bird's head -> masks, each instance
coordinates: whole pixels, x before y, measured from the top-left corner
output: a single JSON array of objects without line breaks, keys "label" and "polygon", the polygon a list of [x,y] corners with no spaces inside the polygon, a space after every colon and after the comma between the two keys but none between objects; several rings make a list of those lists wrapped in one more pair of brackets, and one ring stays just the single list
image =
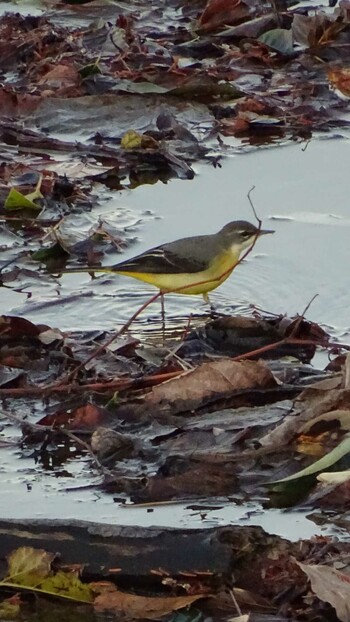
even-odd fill
[{"label": "bird's head", "polygon": [[219,233],[222,238],[223,244],[226,248],[231,248],[236,250],[240,254],[245,249],[252,245],[255,239],[263,235],[274,233],[274,230],[269,230],[259,229],[254,225],[246,221],[234,221],[227,224],[221,229]]}]

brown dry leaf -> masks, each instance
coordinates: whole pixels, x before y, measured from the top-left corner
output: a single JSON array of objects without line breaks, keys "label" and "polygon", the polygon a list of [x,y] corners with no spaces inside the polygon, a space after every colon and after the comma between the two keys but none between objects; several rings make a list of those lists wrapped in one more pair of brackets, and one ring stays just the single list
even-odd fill
[{"label": "brown dry leaf", "polygon": [[328,378],[312,385],[303,391],[295,401],[295,408],[291,415],[286,416],[282,424],[260,439],[259,443],[265,447],[289,443],[300,431],[305,431],[307,423],[324,414],[332,411],[341,410],[347,410],[350,406],[350,390],[341,389],[343,374],[337,374]]},{"label": "brown dry leaf", "polygon": [[15,316],[1,315],[0,318],[0,337],[9,338],[22,337],[26,336],[31,337],[35,337],[39,335],[40,331],[39,327],[28,320],[24,318],[19,317]]},{"label": "brown dry leaf", "polygon": [[[200,594],[195,595],[175,596],[146,597],[124,592],[118,591],[113,584],[108,584],[103,586],[103,592],[96,597],[94,604],[95,610],[100,611],[108,611],[114,614],[122,614],[129,618],[140,619],[157,619],[174,611],[188,606],[197,600],[205,596]],[[93,588],[100,587],[96,583]]]},{"label": "brown dry leaf", "polygon": [[62,86],[69,87],[73,86],[77,86],[80,81],[80,76],[77,70],[72,66],[64,65],[62,64],[54,66],[42,76],[38,82],[38,84],[42,85],[46,85],[54,88],[58,88]]},{"label": "brown dry leaf", "polygon": [[337,409],[322,414],[308,421],[299,428],[299,434],[304,435],[316,435],[323,430],[330,432],[341,430],[350,431],[350,409]]},{"label": "brown dry leaf", "polygon": [[232,591],[239,605],[242,607],[259,610],[261,611],[266,610],[270,611],[276,608],[271,602],[259,594],[243,588],[233,587]]},{"label": "brown dry leaf", "polygon": [[334,569],[327,566],[314,565],[310,565],[297,562],[298,566],[300,567],[310,580],[312,589],[319,599],[325,602],[329,602],[335,609],[338,617],[341,622],[350,622],[350,577]]},{"label": "brown dry leaf", "polygon": [[109,419],[109,414],[107,410],[90,402],[77,408],[72,411],[58,411],[52,414],[46,415],[38,421],[39,425],[47,425],[55,427],[64,426],[72,430],[77,429],[94,429],[103,424]]},{"label": "brown dry leaf", "polygon": [[249,17],[250,15],[249,7],[241,0],[209,0],[204,10],[199,19],[199,22],[201,30],[210,31],[228,25],[233,25]]},{"label": "brown dry leaf", "polygon": [[342,99],[347,100],[350,98],[350,68],[347,67],[343,68],[338,68],[330,69],[327,74],[329,82],[330,89],[335,92],[335,94]]},{"label": "brown dry leaf", "polygon": [[346,23],[333,17],[328,15],[324,12],[320,11],[314,15],[310,15],[294,14],[293,19],[292,28],[294,40],[306,47],[316,47],[333,41],[342,30],[346,27]]},{"label": "brown dry leaf", "polygon": [[0,112],[1,116],[16,117],[20,115],[29,115],[36,110],[42,100],[42,96],[33,95],[29,93],[14,93],[4,88],[0,91]]},{"label": "brown dry leaf", "polygon": [[161,405],[167,407],[176,406],[176,412],[191,410],[206,401],[236,392],[251,389],[265,389],[277,386],[276,380],[266,364],[261,361],[237,361],[227,358],[223,358],[218,360],[205,363],[195,369],[185,373],[180,376],[153,387],[151,392],[144,397],[146,405]]},{"label": "brown dry leaf", "polygon": [[249,121],[238,116],[233,119],[222,119],[220,122],[220,132],[225,136],[238,136],[247,132],[250,126]]}]

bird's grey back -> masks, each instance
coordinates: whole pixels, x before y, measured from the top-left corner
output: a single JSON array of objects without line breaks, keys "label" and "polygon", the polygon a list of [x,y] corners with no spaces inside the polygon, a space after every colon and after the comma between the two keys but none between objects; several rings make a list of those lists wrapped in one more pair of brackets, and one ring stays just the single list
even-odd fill
[{"label": "bird's grey back", "polygon": [[219,253],[222,248],[222,241],[215,235],[204,235],[185,238],[180,239],[154,248],[129,260],[117,264],[114,268],[124,272],[141,271],[145,273],[166,273],[173,274],[199,272],[208,268],[211,259]]}]

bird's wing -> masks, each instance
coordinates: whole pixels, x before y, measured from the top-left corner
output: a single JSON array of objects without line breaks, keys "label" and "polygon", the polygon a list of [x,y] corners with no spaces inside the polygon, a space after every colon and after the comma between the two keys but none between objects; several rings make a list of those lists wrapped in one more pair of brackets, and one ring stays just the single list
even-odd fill
[{"label": "bird's wing", "polygon": [[194,238],[186,238],[151,249],[137,256],[113,266],[113,271],[124,272],[135,272],[157,274],[169,274],[192,273],[200,272],[208,267],[207,253],[203,253],[204,248],[202,244],[193,243]]}]

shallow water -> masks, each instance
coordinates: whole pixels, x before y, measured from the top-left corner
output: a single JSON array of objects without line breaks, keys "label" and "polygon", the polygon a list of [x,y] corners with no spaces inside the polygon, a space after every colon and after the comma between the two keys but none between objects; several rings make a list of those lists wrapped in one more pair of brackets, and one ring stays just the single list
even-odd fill
[{"label": "shallow water", "polygon": [[80,519],[109,524],[149,526],[164,526],[176,528],[208,528],[230,524],[237,524],[250,526],[259,525],[268,533],[279,535],[293,541],[318,535],[335,535],[346,538],[346,532],[328,525],[320,526],[307,518],[308,512],[302,511],[272,509],[264,510],[258,501],[238,503],[233,499],[220,498],[213,501],[175,502],[134,506],[130,504],[120,503],[117,497],[100,492],[93,487],[99,483],[99,478],[91,474],[91,466],[89,458],[67,460],[62,468],[47,465],[46,471],[40,463],[33,461],[32,454],[25,457],[16,450],[0,449],[0,477],[2,494],[7,503],[0,506],[0,518],[22,519],[26,518],[41,519],[49,518],[62,519]]},{"label": "shallow water", "polygon": [[[254,220],[247,197],[248,190],[255,184],[252,199],[264,226],[276,229],[275,235],[262,238],[249,257],[211,297],[219,310],[249,312],[251,304],[274,313],[300,314],[312,297],[319,294],[307,314],[308,318],[328,327],[334,336],[345,342],[350,340],[350,295],[348,279],[350,218],[348,200],[348,165],[350,153],[350,142],[346,139],[313,140],[304,151],[300,143],[278,148],[262,149],[254,153],[238,155],[223,162],[221,169],[202,164],[194,181],[174,180],[165,185],[158,184],[112,194],[90,213],[86,225],[87,229],[100,216],[115,223],[121,220],[130,237],[137,239],[122,256],[127,258],[155,245],[186,235],[214,232],[230,220],[241,219]],[[58,326],[62,329],[115,328],[124,322],[155,290],[128,277],[103,275],[93,281],[88,274],[64,275],[58,282],[51,279],[27,300],[25,294],[5,291],[0,302],[0,312],[21,314],[34,321]],[[181,323],[191,312],[206,313],[201,297],[168,295],[166,305],[169,321]],[[139,326],[158,319],[159,307],[157,302],[142,315]],[[112,263],[121,259],[117,253],[109,258]]]},{"label": "shallow water", "polygon": [[[101,216],[126,230],[128,237],[135,240],[123,255],[125,259],[150,247],[182,236],[216,231],[231,219],[253,219],[246,193],[255,185],[252,199],[264,226],[276,229],[275,235],[261,239],[251,255],[211,297],[219,310],[250,313],[252,304],[275,313],[300,314],[314,294],[319,294],[307,314],[308,318],[320,323],[330,330],[335,339],[350,343],[349,239],[350,223],[348,186],[350,143],[347,139],[312,140],[308,146],[295,144],[237,155],[223,162],[222,169],[200,164],[194,181],[173,181],[107,195],[103,186],[95,188],[103,200],[89,215],[75,220],[74,227],[87,228]],[[20,458],[16,450],[0,448],[0,477],[3,494],[7,501],[0,509],[0,517],[81,518],[121,524],[201,527],[233,523],[261,525],[268,531],[294,539],[328,532],[307,519],[305,512],[263,510],[258,502],[238,506],[233,502],[216,503],[212,509],[199,512],[186,503],[134,508],[121,505],[117,499],[92,489],[76,489],[80,485],[93,485],[96,481],[88,458],[66,462],[63,468],[54,465],[45,471],[34,455]],[[0,313],[23,315],[32,321],[57,326],[63,330],[102,328],[111,329],[120,326],[155,291],[131,279],[106,275],[92,281],[88,275],[65,275],[57,281],[50,277],[33,289],[30,300],[27,294],[1,288]],[[168,322],[175,326],[183,326],[190,312],[205,313],[207,309],[199,297],[170,295],[166,301]],[[132,329],[147,334],[159,328],[159,308],[156,303],[144,313]],[[118,261],[121,256],[116,253],[111,262]]]}]

